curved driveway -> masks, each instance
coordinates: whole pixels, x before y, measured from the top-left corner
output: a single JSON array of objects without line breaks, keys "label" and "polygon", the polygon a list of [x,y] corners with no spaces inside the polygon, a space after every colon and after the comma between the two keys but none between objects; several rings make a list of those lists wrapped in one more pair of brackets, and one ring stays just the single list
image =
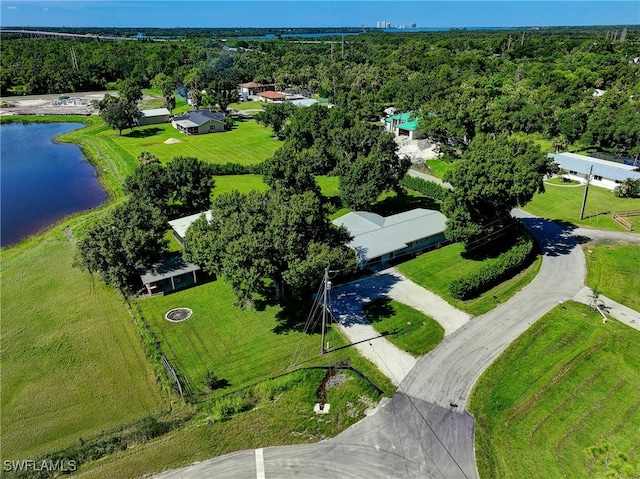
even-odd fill
[{"label": "curved driveway", "polygon": [[[474,421],[465,408],[472,387],[480,375],[506,347],[534,322],[560,302],[571,299],[583,288],[586,271],[585,259],[579,244],[587,241],[595,230],[581,229],[574,231],[516,209],[515,213],[540,243],[544,256],[540,272],[533,281],[509,300],[488,313],[473,319],[444,339],[438,347],[420,359],[401,383],[393,398],[384,400],[374,413],[332,439],[314,444],[243,451],[211,459],[190,467],[163,473],[159,478],[191,478],[214,477],[237,478],[303,478],[326,477],[349,478],[477,478],[473,444]],[[594,233],[612,240],[616,238],[640,241],[640,235]]]}]

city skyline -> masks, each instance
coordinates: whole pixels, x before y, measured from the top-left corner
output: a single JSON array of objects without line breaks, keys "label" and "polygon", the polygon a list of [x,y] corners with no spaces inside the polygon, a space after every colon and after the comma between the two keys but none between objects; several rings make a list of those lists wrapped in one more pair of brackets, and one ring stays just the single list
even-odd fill
[{"label": "city skyline", "polygon": [[608,1],[602,0],[590,1],[574,0],[552,1],[545,0],[449,1],[349,1],[277,0],[249,1],[239,0],[216,2],[206,0],[179,2],[167,0],[149,0],[127,1],[122,0],[62,1],[0,0],[0,26],[47,27],[119,27],[245,28],[360,27],[375,28],[383,21],[391,26],[416,24],[420,28],[486,28],[490,27],[624,25],[640,24],[640,2],[625,0]]}]

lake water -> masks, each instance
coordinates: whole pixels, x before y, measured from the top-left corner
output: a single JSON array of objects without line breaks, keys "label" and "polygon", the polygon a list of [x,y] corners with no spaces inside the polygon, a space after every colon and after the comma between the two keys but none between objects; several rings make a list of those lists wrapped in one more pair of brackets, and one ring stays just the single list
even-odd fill
[{"label": "lake water", "polygon": [[0,246],[6,246],[17,242],[53,224],[68,215],[98,206],[108,197],[96,178],[96,170],[86,159],[77,145],[54,143],[51,138],[84,126],[80,123],[41,123],[31,124],[9,123],[0,125]]}]

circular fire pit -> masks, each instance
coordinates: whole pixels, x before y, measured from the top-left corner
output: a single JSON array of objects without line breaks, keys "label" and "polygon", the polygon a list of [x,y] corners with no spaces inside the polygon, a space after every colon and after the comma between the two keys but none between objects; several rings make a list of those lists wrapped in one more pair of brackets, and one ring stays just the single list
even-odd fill
[{"label": "circular fire pit", "polygon": [[182,307],[183,308],[176,308],[172,309],[165,314],[165,319],[172,322],[181,322],[187,320],[193,313],[191,309]]}]

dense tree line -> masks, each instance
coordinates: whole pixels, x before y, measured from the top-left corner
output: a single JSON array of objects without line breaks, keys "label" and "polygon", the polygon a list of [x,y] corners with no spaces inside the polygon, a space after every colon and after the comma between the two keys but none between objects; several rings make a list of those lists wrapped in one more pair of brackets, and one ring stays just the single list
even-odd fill
[{"label": "dense tree line", "polygon": [[[561,143],[583,142],[607,150],[632,154],[640,153],[639,138],[640,64],[632,61],[638,57],[639,28],[629,27],[624,41],[605,28],[546,29],[534,31],[464,31],[391,34],[379,31],[333,39],[334,43],[240,38],[222,42],[218,35],[194,35],[181,41],[156,42],[67,40],[8,38],[2,42],[0,85],[4,96],[9,90],[27,93],[56,93],[104,88],[110,82],[120,79],[133,79],[143,86],[149,86],[157,74],[165,74],[187,91],[208,91],[209,102],[225,108],[228,103],[228,86],[251,80],[276,83],[276,89],[303,88],[325,97],[359,119],[378,119],[386,106],[422,112],[423,126],[430,135],[465,148],[478,133],[537,133]],[[71,60],[71,49],[76,53],[78,69]],[[601,96],[593,96],[595,89],[607,91]]]},{"label": "dense tree line", "polygon": [[127,290],[137,283],[136,269],[148,267],[162,259],[167,247],[166,232],[168,228],[167,222],[169,218],[197,212],[209,207],[211,191],[214,186],[213,169],[210,165],[192,157],[176,157],[165,166],[161,165],[158,159],[146,151],[139,156],[139,164],[133,174],[125,180],[124,189],[128,196],[123,203],[115,207],[100,220],[90,226],[78,243],[76,265],[102,277],[104,281],[122,290]]}]

